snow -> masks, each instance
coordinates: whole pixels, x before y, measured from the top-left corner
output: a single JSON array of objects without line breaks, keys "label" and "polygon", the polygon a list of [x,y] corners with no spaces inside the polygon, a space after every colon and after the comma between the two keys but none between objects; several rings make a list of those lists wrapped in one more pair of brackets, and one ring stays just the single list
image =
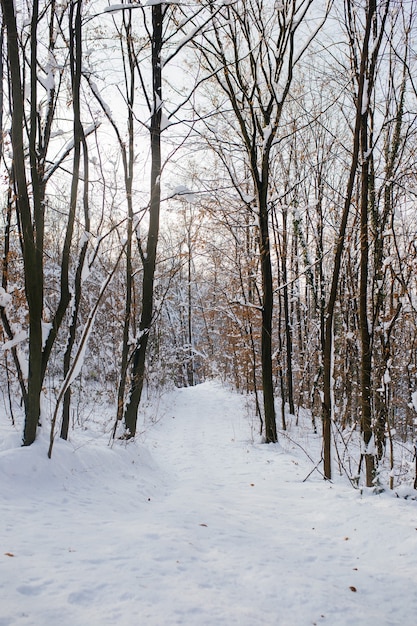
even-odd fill
[{"label": "snow", "polygon": [[160,125],[161,131],[165,130],[166,129],[174,123],[172,122],[171,122],[167,116],[163,111],[161,114],[161,120]]},{"label": "snow", "polygon": [[3,351],[5,351],[11,349],[26,340],[28,336],[27,332],[25,330],[21,330],[17,332],[16,333],[14,337],[14,338],[10,340],[3,343],[2,346]]},{"label": "snow", "polygon": [[116,4],[110,5],[104,8],[103,12],[106,13],[112,13],[114,12],[128,10],[140,8],[141,4],[128,3],[124,4],[118,3],[120,4]]},{"label": "snow", "polygon": [[112,113],[111,109],[103,99],[102,97],[99,89],[94,81],[90,79],[89,83],[90,87],[101,106],[106,116],[111,120],[112,118]]},{"label": "snow", "polygon": [[196,202],[196,198],[195,193],[194,193],[186,186],[181,184],[172,189],[172,197],[179,196],[185,198],[188,202],[192,203]]},{"label": "snow", "polygon": [[412,401],[412,405],[415,411],[417,412],[417,391],[413,391],[415,392],[412,392],[411,397]]},{"label": "snow", "polygon": [[42,75],[38,74],[38,79],[44,88],[48,93],[48,97],[50,97],[50,92],[55,89],[55,81],[53,71],[51,67],[46,68],[47,74],[45,78],[44,79]]},{"label": "snow", "polygon": [[42,320],[41,322],[42,334],[42,347],[44,348],[46,344],[46,342],[53,327],[52,323],[50,322],[46,322]]},{"label": "snow", "polygon": [[147,1],[143,3],[143,6],[152,6],[162,4],[179,4],[178,0],[163,0],[163,2],[160,1],[162,0],[145,0]]},{"label": "snow", "polygon": [[363,94],[362,99],[361,114],[363,115],[367,112],[369,101],[369,96],[368,92],[369,88],[369,82],[367,78],[364,79]]},{"label": "snow", "polygon": [[[20,448],[20,434],[3,418],[0,445],[1,524],[0,619],[1,626],[105,626],[175,626],[304,626],[316,624],[367,626],[397,625],[412,626],[417,612],[417,544],[416,501],[352,489],[341,476],[332,483],[324,482],[302,449],[281,433],[279,445],[262,445],[244,396],[228,391],[215,381],[192,388],[173,390],[153,405],[153,420],[140,425],[141,435],[134,441],[108,444],[111,425],[101,430],[75,430],[69,443],[57,439],[51,461],[47,457],[48,433],[42,433],[32,447]],[[320,437],[305,431],[306,443],[320,456]],[[95,420],[106,423],[97,407]]]},{"label": "snow", "polygon": [[1,285],[0,287],[0,306],[5,308],[6,307],[10,304],[12,300],[12,296],[8,293],[6,291]]}]

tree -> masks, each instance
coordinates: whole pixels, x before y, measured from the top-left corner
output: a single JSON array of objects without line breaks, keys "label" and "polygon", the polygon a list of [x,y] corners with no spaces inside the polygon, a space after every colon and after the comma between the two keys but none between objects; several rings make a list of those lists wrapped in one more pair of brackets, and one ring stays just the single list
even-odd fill
[{"label": "tree", "polygon": [[[146,6],[142,11],[144,28],[151,47],[151,90],[146,90],[146,76],[136,58],[136,66],[150,115],[149,132],[151,162],[150,181],[150,194],[146,246],[142,249],[142,240],[138,241],[143,271],[142,277],[141,310],[136,342],[131,358],[132,362],[130,391],[125,407],[124,418],[126,437],[133,437],[136,432],[137,418],[144,382],[148,341],[154,320],[154,287],[160,222],[161,200],[161,179],[163,168],[161,137],[164,130],[171,124],[175,123],[178,113],[191,97],[196,85],[191,85],[190,92],[172,106],[173,110],[166,116],[164,112],[163,87],[163,70],[204,27],[209,19],[204,17],[205,9],[204,4],[189,13],[187,7],[183,8],[177,5],[151,4],[151,19],[149,24],[146,15]],[[177,9],[183,14],[183,19],[178,23],[176,15]],[[165,49],[167,56],[163,61],[162,54]],[[180,34],[182,39],[175,40]],[[180,147],[175,145],[174,152]]]},{"label": "tree", "polygon": [[[231,111],[221,113],[234,127],[247,160],[247,169],[250,173],[257,213],[259,233],[259,249],[262,283],[262,300],[261,361],[265,427],[265,440],[274,443],[277,439],[274,393],[272,353],[272,327],[274,300],[273,276],[271,260],[270,227],[271,185],[271,161],[279,143],[280,124],[285,102],[290,92],[294,69],[323,23],[318,21],[317,28],[303,36],[303,23],[312,5],[312,0],[292,0],[274,5],[258,0],[242,0],[224,6],[217,16],[213,15],[212,30],[205,35],[204,42],[197,45],[208,71],[227,98]],[[302,43],[296,46],[296,35]]]},{"label": "tree", "polygon": [[[82,0],[71,4],[69,16],[69,44],[70,70],[74,116],[73,121],[73,131],[74,143],[72,177],[70,201],[70,215],[75,215],[78,200],[79,176],[81,161],[81,152],[83,156],[83,183],[84,187],[83,196],[85,235],[80,248],[74,283],[73,303],[67,343],[63,361],[64,380],[69,372],[71,365],[71,355],[75,340],[82,289],[82,276],[88,248],[89,240],[87,235],[90,231],[90,218],[88,194],[89,190],[89,167],[87,143],[81,119],[80,91],[82,74]],[[71,387],[68,386],[63,399],[62,421],[61,428],[61,437],[67,440],[70,417],[70,409]],[[72,229],[68,229],[64,247],[69,251],[72,235]],[[68,306],[68,288],[66,285],[62,291],[65,295],[63,302],[63,309]],[[64,265],[62,276],[65,284],[68,272]],[[70,254],[66,254],[64,258],[67,264]]]},{"label": "tree", "polygon": [[[7,32],[7,44],[12,120],[11,137],[13,153],[13,183],[15,190],[15,199],[20,229],[23,255],[26,293],[29,313],[29,360],[26,417],[23,438],[24,445],[29,445],[34,441],[40,416],[40,400],[43,376],[42,335],[43,286],[44,197],[45,190],[42,178],[48,141],[49,127],[43,138],[44,149],[37,153],[37,36],[39,5],[38,1],[34,1],[31,23],[30,68],[30,109],[28,121],[25,115],[23,82],[21,75],[22,60],[19,50],[19,38],[15,11],[13,3],[2,0],[3,21]],[[25,146],[23,134],[27,120],[29,131],[28,143],[30,166],[30,180],[32,188],[32,203],[29,194],[29,184],[27,179]],[[51,92],[49,108],[53,109],[53,93]]]},{"label": "tree", "polygon": [[[7,34],[7,60],[10,86],[9,99],[10,108],[12,161],[10,169],[13,194],[13,207],[16,212],[23,261],[25,293],[28,312],[28,368],[27,389],[23,394],[25,405],[24,445],[30,445],[35,439],[40,418],[42,389],[50,357],[71,300],[70,275],[71,257],[74,245],[74,227],[76,222],[81,148],[83,144],[86,165],[86,136],[95,130],[94,124],[84,133],[80,120],[79,86],[81,57],[80,26],[82,2],[71,2],[69,12],[70,27],[71,89],[73,116],[73,139],[64,144],[57,158],[51,159],[52,144],[56,153],[57,144],[53,142],[54,131],[60,135],[56,117],[62,101],[63,75],[66,69],[65,58],[65,37],[61,37],[63,45],[58,52],[57,38],[62,35],[67,10],[56,7],[55,1],[43,5],[37,0],[33,4],[28,28],[23,23],[23,16],[19,14],[19,24],[13,3],[4,1],[2,3],[3,21]],[[45,244],[49,221],[51,204],[47,190],[62,165],[72,152],[73,164],[70,176],[70,198],[62,192],[63,204],[68,200],[68,208],[63,226],[62,244],[60,248],[60,267],[59,296],[54,311],[51,303],[45,304]],[[60,185],[64,190],[68,180],[65,174],[60,178]],[[59,54],[63,56],[62,65],[58,62]],[[85,256],[85,251],[80,258],[80,264]],[[30,52],[26,54],[27,44]]]},{"label": "tree", "polygon": [[[376,64],[381,38],[380,33],[375,34],[375,47],[370,49],[370,42],[375,31],[376,7],[374,0],[370,0],[367,4],[365,26],[360,38],[359,53],[355,49],[353,56],[355,82],[357,89],[355,96],[356,115],[353,133],[353,144],[350,168],[338,237],[335,252],[331,285],[326,308],[326,316],[323,358],[323,428],[324,474],[327,479],[331,479],[331,424],[333,416],[332,381],[332,366],[334,313],[337,296],[342,257],[348,220],[358,168],[361,162],[362,174],[361,235],[361,258],[360,317],[362,359],[361,363],[362,417],[362,428],[366,447],[371,439],[369,398],[370,390],[370,363],[369,338],[367,322],[366,299],[367,262],[368,254],[367,232],[368,174],[369,163],[368,140],[368,111],[374,85]],[[351,1],[346,1],[346,13],[348,18],[355,15]]]}]

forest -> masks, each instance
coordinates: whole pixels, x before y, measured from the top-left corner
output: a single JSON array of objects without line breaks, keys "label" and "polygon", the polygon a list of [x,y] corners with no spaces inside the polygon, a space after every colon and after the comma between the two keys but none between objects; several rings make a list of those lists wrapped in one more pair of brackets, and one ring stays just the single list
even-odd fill
[{"label": "forest", "polygon": [[[1,233],[2,283],[0,287],[1,341],[1,390],[6,420],[21,428],[23,446],[31,446],[41,430],[49,434],[49,458],[57,438],[68,439],[74,429],[89,427],[82,410],[85,399],[114,406],[112,419],[104,425],[111,438],[134,439],[144,399],[158,396],[163,389],[190,387],[216,378],[248,397],[265,443],[274,443],[301,414],[310,416],[311,432],[322,436],[321,473],[329,481],[336,461],[346,469],[351,485],[379,488],[381,467],[388,468],[390,489],[402,482],[405,473],[395,465],[401,457],[417,484],[417,179],[417,7],[414,0],[139,0],[115,4],[102,0],[1,0]],[[351,451],[361,450],[354,464],[346,461]]]}]

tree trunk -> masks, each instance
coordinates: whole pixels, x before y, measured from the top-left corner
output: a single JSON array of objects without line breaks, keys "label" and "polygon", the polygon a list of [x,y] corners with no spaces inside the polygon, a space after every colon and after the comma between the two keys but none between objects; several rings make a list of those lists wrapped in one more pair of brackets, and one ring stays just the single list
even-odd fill
[{"label": "tree trunk", "polygon": [[[70,216],[74,214],[76,209],[79,183],[79,177],[81,154],[81,145],[83,146],[84,166],[84,202],[85,230],[89,233],[88,186],[88,160],[87,147],[81,122],[80,103],[80,92],[82,49],[81,26],[81,14],[82,2],[78,1],[74,26],[72,25],[74,5],[71,5],[70,16],[70,63],[72,86],[73,106],[74,118],[73,123],[74,149],[70,206]],[[64,355],[63,372],[65,380],[70,368],[72,351],[75,341],[78,315],[81,298],[81,291],[82,271],[87,252],[88,242],[86,238],[81,248],[76,271],[73,298],[73,304],[67,344]],[[66,440],[68,436],[70,417],[71,386],[69,386],[65,393],[63,400],[61,430],[60,437]]]},{"label": "tree trunk", "polygon": [[273,377],[272,360],[272,325],[273,303],[273,284],[270,251],[269,226],[269,220],[267,198],[267,185],[266,180],[262,181],[259,197],[259,218],[260,248],[262,283],[262,316],[261,349],[262,381],[264,405],[265,440],[268,443],[273,443],[277,441],[276,417],[275,411]]},{"label": "tree trunk", "polygon": [[332,361],[333,347],[333,334],[334,312],[336,301],[347,224],[359,160],[360,148],[360,135],[363,103],[369,43],[373,23],[371,11],[368,11],[361,53],[358,80],[358,92],[356,104],[356,116],[353,140],[352,156],[346,194],[336,247],[332,279],[326,311],[325,329],[323,355],[323,400],[322,404],[323,440],[324,477],[331,480],[331,424],[333,407],[332,388],[333,365]]},{"label": "tree trunk", "polygon": [[[37,245],[43,241],[43,207],[39,197],[35,198],[37,207],[34,224],[32,218],[25,167],[25,157],[23,139],[24,117],[23,86],[20,73],[19,42],[16,20],[13,3],[6,0],[1,0],[4,21],[7,31],[7,45],[11,92],[12,126],[13,170],[17,211],[22,243],[26,293],[29,311],[29,357],[27,402],[23,438],[23,445],[31,445],[35,439],[40,416],[40,399],[42,387],[42,330],[41,326],[43,303],[43,249]],[[37,4],[36,0],[33,4],[32,33],[31,60],[35,65],[31,76],[31,110],[36,112],[36,82],[33,73],[37,71],[36,62],[36,42]],[[33,135],[30,144],[33,195],[39,191],[37,174],[34,170]]]},{"label": "tree trunk", "polygon": [[132,311],[133,278],[132,259],[133,229],[133,199],[132,195],[133,187],[134,144],[134,121],[133,110],[135,91],[135,56],[133,48],[133,39],[131,29],[131,11],[125,25],[129,73],[127,76],[127,69],[125,69],[125,77],[128,105],[128,151],[117,132],[122,155],[124,174],[124,179],[128,216],[126,240],[125,295],[125,304],[123,322],[123,334],[119,384],[118,388],[116,421],[113,431],[113,438],[116,434],[117,425],[123,418],[130,346],[129,341]]},{"label": "tree trunk", "polygon": [[160,198],[161,153],[162,74],[161,55],[163,40],[162,28],[164,5],[158,4],[152,6],[152,71],[153,93],[153,109],[151,119],[150,137],[151,147],[151,193],[149,219],[149,225],[146,251],[143,255],[142,309],[139,327],[139,335],[133,355],[131,388],[130,395],[125,412],[125,424],[127,437],[132,437],[136,434],[137,420],[137,415],[144,383],[146,353],[153,315],[154,278],[155,272],[157,245],[159,233]]},{"label": "tree trunk", "polygon": [[292,361],[293,342],[292,339],[292,330],[290,320],[290,311],[289,302],[287,264],[288,252],[288,241],[287,218],[287,208],[283,207],[283,235],[281,261],[282,267],[283,293],[284,313],[286,348],[286,376],[289,411],[291,415],[295,415],[294,402],[293,384]]},{"label": "tree trunk", "polygon": [[373,484],[375,469],[374,454],[369,448],[372,439],[371,406],[371,339],[369,330],[368,311],[368,271],[369,259],[368,226],[369,178],[368,133],[368,115],[365,111],[361,117],[361,152],[362,156],[361,177],[360,229],[360,275],[359,298],[359,311],[361,354],[360,364],[361,368],[360,382],[361,388],[361,426],[365,449],[366,486],[370,488]]}]

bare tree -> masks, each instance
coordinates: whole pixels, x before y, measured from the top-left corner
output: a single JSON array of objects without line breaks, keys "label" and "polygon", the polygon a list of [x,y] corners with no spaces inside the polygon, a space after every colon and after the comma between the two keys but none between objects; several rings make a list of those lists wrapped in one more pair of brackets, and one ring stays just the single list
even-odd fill
[{"label": "bare tree", "polygon": [[[138,410],[143,390],[148,342],[154,319],[154,287],[160,222],[161,200],[161,178],[163,171],[163,160],[161,139],[163,131],[170,125],[180,121],[178,117],[183,105],[187,103],[195,89],[195,85],[191,85],[190,91],[180,101],[172,105],[172,110],[167,115],[164,111],[163,88],[163,72],[170,62],[180,54],[184,48],[208,22],[210,15],[205,16],[205,5],[197,6],[196,10],[169,5],[152,3],[149,9],[152,18],[147,18],[147,7],[142,10],[143,25],[151,50],[150,65],[151,85],[150,89],[146,89],[146,75],[141,66],[140,59],[136,57],[136,67],[150,116],[148,124],[150,145],[151,168],[150,175],[150,195],[148,217],[148,226],[145,247],[139,237],[138,241],[143,271],[142,275],[141,310],[135,346],[131,358],[131,383],[124,413],[124,420],[127,437],[133,437],[136,432]],[[182,15],[179,23],[177,19],[178,10]],[[166,52],[166,59],[162,58],[162,52]],[[176,144],[174,152],[180,147]]]},{"label": "bare tree", "polygon": [[[271,161],[279,145],[280,133],[280,124],[285,102],[290,92],[294,69],[322,24],[319,20],[312,32],[303,32],[304,21],[312,5],[312,0],[289,0],[275,5],[258,0],[242,0],[224,6],[217,16],[213,16],[212,29],[198,46],[207,68],[227,98],[231,111],[221,113],[234,126],[246,156],[252,182],[258,220],[260,261],[262,281],[262,325],[261,344],[262,384],[264,404],[265,438],[267,442],[275,442],[277,438],[274,396],[272,353],[272,327],[274,295],[270,237]],[[296,46],[296,38],[302,43]],[[324,9],[323,20],[327,16]]]},{"label": "bare tree", "polygon": [[[7,56],[10,87],[9,99],[10,103],[12,158],[11,177],[14,194],[13,207],[16,211],[24,270],[25,292],[28,310],[28,368],[27,391],[23,395],[25,402],[25,418],[23,445],[30,445],[35,439],[40,416],[42,388],[51,354],[71,301],[70,268],[77,208],[81,145],[85,145],[85,136],[94,130],[94,125],[85,134],[80,123],[79,86],[81,56],[79,28],[82,2],[70,2],[70,32],[71,82],[73,113],[73,139],[66,144],[56,159],[52,160],[50,155],[53,131],[57,129],[56,114],[61,96],[65,66],[65,37],[61,42],[62,67],[57,61],[57,38],[62,36],[64,22],[67,15],[66,8],[57,7],[55,1],[43,4],[36,0],[31,7],[30,26],[24,26],[22,14],[19,23],[13,3],[2,1],[3,21],[7,34]],[[71,152],[73,156],[69,198],[63,193],[63,200],[69,203],[60,254],[60,281],[58,302],[54,311],[51,304],[45,305],[45,240],[47,231],[49,199],[46,188]],[[66,184],[68,179],[64,173],[61,184]],[[49,60],[43,64],[45,51]],[[38,71],[42,60],[42,72]]]},{"label": "bare tree", "polygon": [[[351,162],[339,231],[335,252],[332,279],[326,309],[326,318],[323,357],[324,380],[323,385],[323,428],[324,474],[327,479],[331,479],[331,424],[333,415],[332,398],[332,363],[334,314],[347,226],[358,168],[362,167],[362,197],[367,196],[363,201],[361,217],[361,256],[363,263],[361,269],[361,325],[362,361],[361,365],[362,377],[361,381],[362,393],[362,427],[366,446],[371,439],[370,426],[369,396],[370,392],[370,369],[369,332],[367,323],[365,275],[367,279],[367,265],[368,251],[367,234],[368,170],[370,153],[367,148],[368,142],[368,114],[374,85],[376,65],[383,28],[375,33],[375,21],[377,17],[375,1],[371,0],[366,5],[366,16],[364,28],[360,35],[360,41],[358,49],[355,45],[352,57],[356,92],[355,96],[356,114],[353,132],[353,144]],[[348,23],[356,15],[352,3],[348,0],[345,4]],[[382,10],[382,16],[386,15],[387,3]],[[350,39],[353,35],[352,30],[348,30]],[[375,35],[374,48],[370,45]]]}]

